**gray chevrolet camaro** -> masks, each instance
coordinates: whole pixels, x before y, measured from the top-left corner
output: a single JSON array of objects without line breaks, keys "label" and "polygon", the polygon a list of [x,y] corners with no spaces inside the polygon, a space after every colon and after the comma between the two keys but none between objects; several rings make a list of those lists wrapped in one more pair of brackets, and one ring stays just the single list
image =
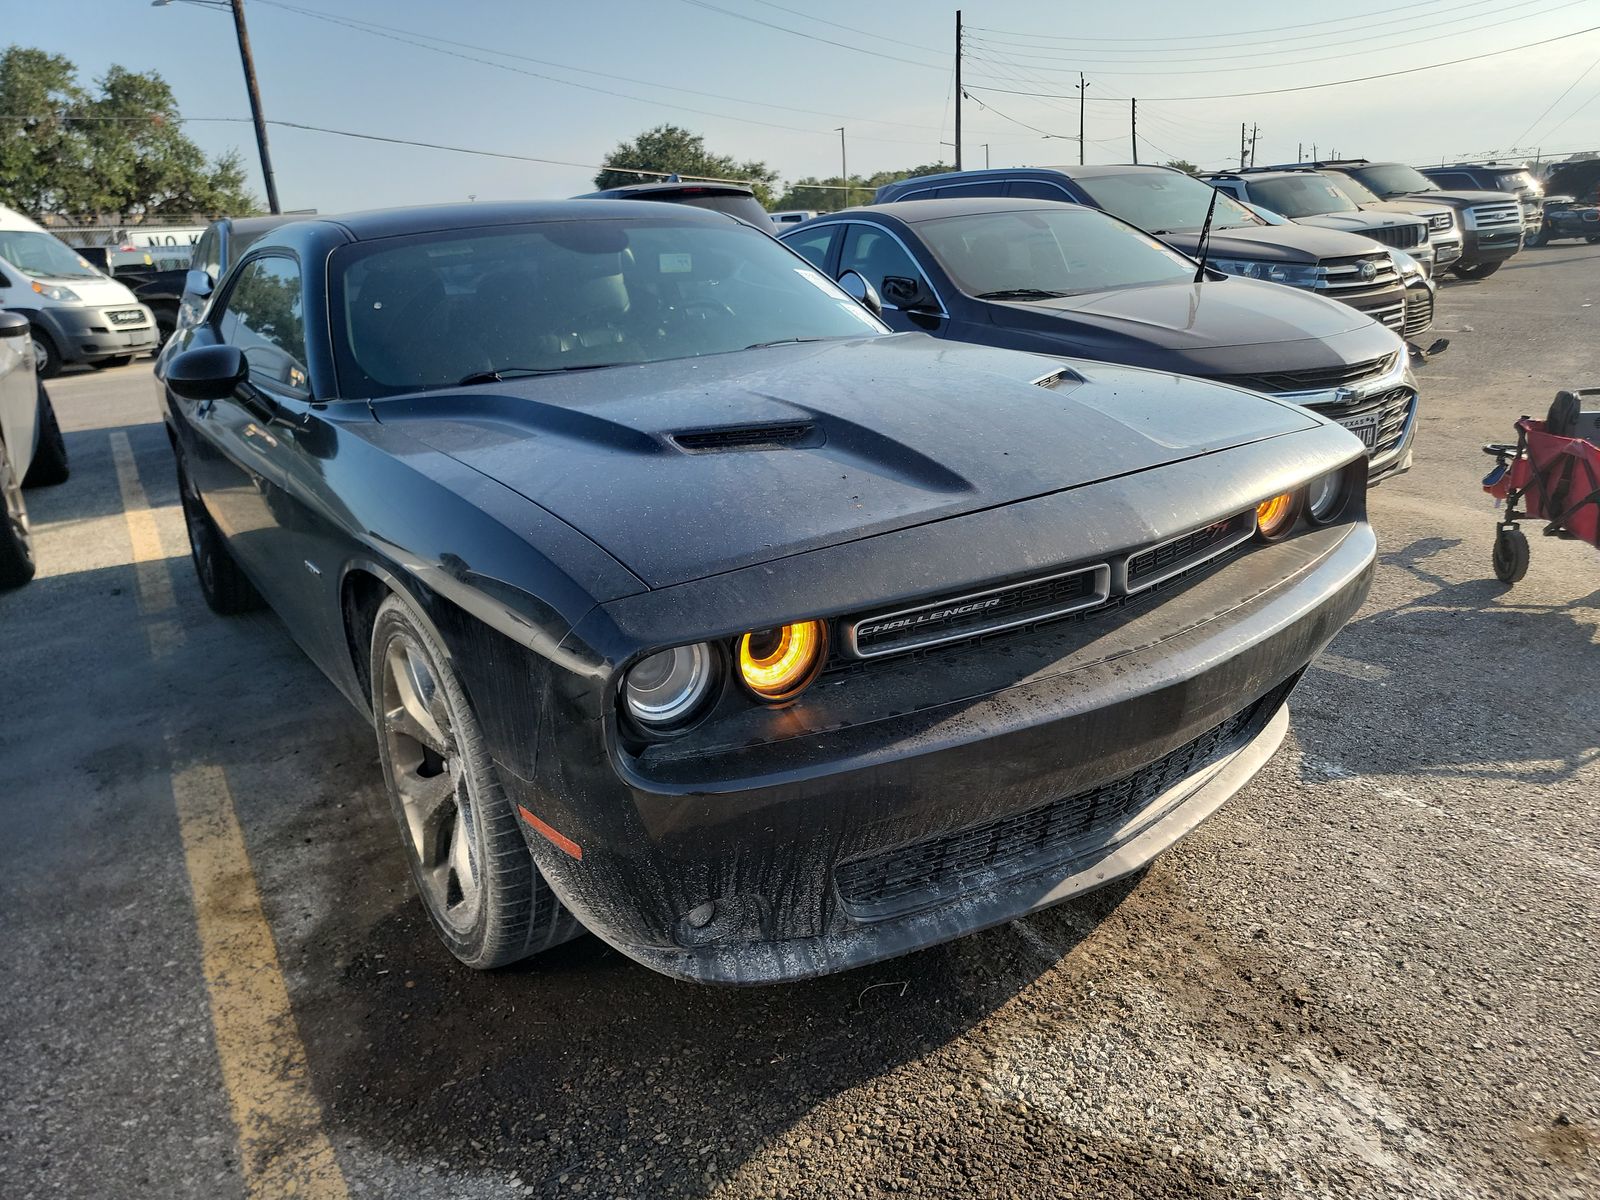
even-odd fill
[{"label": "gray chevrolet camaro", "polygon": [[511,962],[587,929],[650,968],[693,980],[763,983],[835,971],[960,936],[1099,886],[1148,862],[1235,793],[1278,747],[1294,682],[1363,601],[1375,562],[1361,443],[1332,422],[1250,392],[1160,373],[896,334],[777,240],[723,214],[638,201],[584,201],[399,210],[296,222],[268,232],[221,282],[200,322],[176,335],[157,368],[201,590],[221,613],[271,603],[308,654],[371,722],[401,841],[436,930],[454,955],[476,968]]}]

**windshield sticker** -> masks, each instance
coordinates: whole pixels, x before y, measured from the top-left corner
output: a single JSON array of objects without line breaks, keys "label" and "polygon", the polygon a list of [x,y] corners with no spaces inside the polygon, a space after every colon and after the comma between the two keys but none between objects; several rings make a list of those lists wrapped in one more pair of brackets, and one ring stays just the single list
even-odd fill
[{"label": "windshield sticker", "polygon": [[692,272],[692,257],[690,253],[684,252],[663,252],[658,255],[659,263],[659,271],[663,274],[688,273]]},{"label": "windshield sticker", "polygon": [[795,273],[831,297],[837,294],[835,286],[831,284],[821,275],[809,267],[795,267]]}]

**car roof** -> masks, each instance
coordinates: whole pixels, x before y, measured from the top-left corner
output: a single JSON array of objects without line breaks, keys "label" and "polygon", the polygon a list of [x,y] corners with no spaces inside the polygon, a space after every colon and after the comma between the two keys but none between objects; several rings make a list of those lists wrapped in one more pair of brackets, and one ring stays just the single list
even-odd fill
[{"label": "car roof", "polygon": [[580,198],[619,198],[658,193],[689,194],[706,193],[724,195],[738,195],[755,197],[751,187],[741,184],[714,182],[684,181],[678,182],[658,181],[653,182],[625,185],[584,194]]},{"label": "car roof", "polygon": [[1181,173],[1172,168],[1145,164],[1093,164],[1089,165],[1045,165],[1041,166],[958,171],[911,177],[885,185],[889,187],[915,183],[924,185],[982,177],[1005,179],[1034,176],[1044,173],[1060,174],[1072,178],[1086,178],[1134,173],[1157,172]]},{"label": "car roof", "polygon": [[729,214],[682,205],[588,198],[531,202],[473,203],[406,207],[364,211],[305,220],[336,225],[357,241],[462,229],[525,224],[552,221],[613,220],[636,221],[647,216],[712,225],[738,220]]},{"label": "car roof", "polygon": [[1275,178],[1295,178],[1318,172],[1312,168],[1262,168],[1258,169],[1247,169],[1243,172],[1235,171],[1213,172],[1202,175],[1202,179],[1237,179],[1247,181],[1256,181]]},{"label": "car roof", "polygon": [[886,215],[909,225],[955,216],[1021,210],[1067,210],[1081,212],[1099,212],[1083,206],[1062,201],[1025,198],[982,197],[954,197],[922,200],[894,201],[867,206],[858,206],[823,215],[818,221],[843,217],[869,217],[873,215]]}]

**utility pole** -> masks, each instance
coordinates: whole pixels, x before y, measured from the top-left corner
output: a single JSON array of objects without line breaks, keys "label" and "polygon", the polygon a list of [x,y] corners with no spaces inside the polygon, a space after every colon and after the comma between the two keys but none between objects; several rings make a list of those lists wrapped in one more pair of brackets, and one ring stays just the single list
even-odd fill
[{"label": "utility pole", "polygon": [[1138,165],[1137,127],[1137,98],[1130,98],[1130,131],[1132,155],[1132,161],[1134,165]]},{"label": "utility pole", "polygon": [[1250,141],[1250,166],[1253,168],[1256,164],[1256,147],[1259,134],[1259,126],[1253,123],[1252,125]]},{"label": "utility pole", "polygon": [[1296,161],[1298,163],[1304,161],[1304,148],[1303,143],[1297,143],[1297,148]]},{"label": "utility pole", "polygon": [[990,143],[984,143],[983,145],[985,160],[985,169],[989,169],[990,165]]},{"label": "utility pole", "polygon": [[963,169],[962,146],[962,59],[963,49],[962,16],[961,10],[955,10],[955,67],[954,80],[955,102],[954,136],[955,140],[955,167],[958,172]]},{"label": "utility pole", "polygon": [[845,207],[849,207],[850,199],[850,184],[847,167],[845,132],[845,127],[836,127],[840,135],[841,157],[841,183],[843,183]]},{"label": "utility pole", "polygon": [[1085,163],[1085,143],[1084,139],[1085,129],[1085,114],[1086,93],[1088,85],[1082,72],[1080,72],[1080,82],[1077,86],[1080,93],[1080,125],[1078,138],[1080,157],[1080,166]]},{"label": "utility pole", "polygon": [[1239,168],[1242,172],[1246,165],[1246,135],[1247,125],[1241,122],[1240,147],[1240,159]]},{"label": "utility pole", "polygon": [[1311,161],[1321,161],[1318,157],[1317,150],[1318,149],[1317,144],[1313,143],[1312,150]]}]

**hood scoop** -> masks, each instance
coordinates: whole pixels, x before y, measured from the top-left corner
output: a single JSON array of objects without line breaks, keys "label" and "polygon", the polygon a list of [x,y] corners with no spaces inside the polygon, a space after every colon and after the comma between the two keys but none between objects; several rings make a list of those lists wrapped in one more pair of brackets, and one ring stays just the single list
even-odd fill
[{"label": "hood scoop", "polygon": [[806,421],[780,424],[730,426],[677,432],[669,435],[671,441],[681,449],[694,454],[746,451],[776,450],[792,447],[812,447],[821,445],[824,440],[820,430],[815,424]]}]

